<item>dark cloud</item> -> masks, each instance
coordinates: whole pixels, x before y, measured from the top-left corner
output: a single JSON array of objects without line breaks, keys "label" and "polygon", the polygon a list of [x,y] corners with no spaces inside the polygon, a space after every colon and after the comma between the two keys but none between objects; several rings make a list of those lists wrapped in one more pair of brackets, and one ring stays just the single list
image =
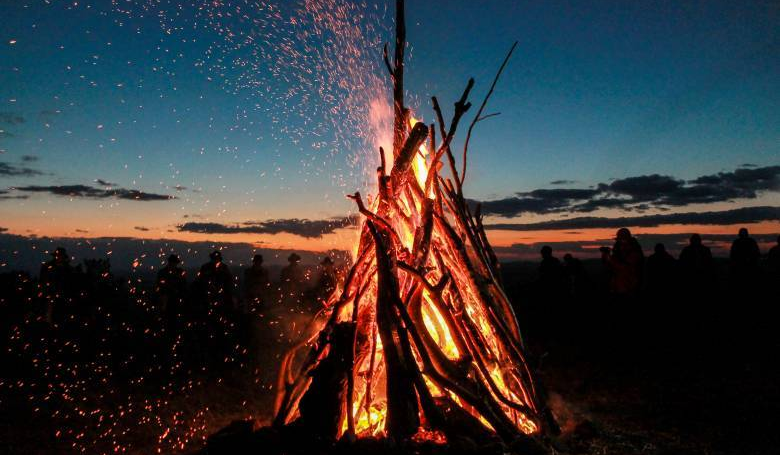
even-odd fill
[{"label": "dark cloud", "polygon": [[9,112],[0,112],[0,123],[13,125],[25,123],[25,118],[21,115],[17,113]]},{"label": "dark cloud", "polygon": [[576,181],[572,180],[555,180],[550,182],[551,185],[568,185],[572,184],[577,183]]},{"label": "dark cloud", "polygon": [[102,189],[80,184],[74,185],[50,185],[46,186],[32,185],[12,188],[17,191],[36,193],[49,193],[54,195],[83,198],[101,199],[106,198],[115,198],[128,200],[145,201],[158,201],[174,199],[176,197],[162,194],[149,193],[137,190],[118,188]]},{"label": "dark cloud", "polygon": [[134,229],[140,231],[145,232],[150,231],[150,229],[146,227],[140,226],[135,226]]},{"label": "dark cloud", "polygon": [[595,198],[573,206],[568,209],[574,212],[586,213],[601,209],[618,208],[624,209],[628,208],[627,203],[630,202],[625,199],[611,198],[605,197],[607,198]]},{"label": "dark cloud", "polygon": [[751,194],[756,191],[765,190],[776,190],[780,189],[780,166],[768,166],[759,168],[744,168],[738,169],[732,172],[723,172],[716,174],[700,177],[690,182],[695,185],[702,185],[723,186],[743,191],[747,194]]},{"label": "dark cloud", "polygon": [[599,190],[587,189],[539,189],[526,193],[522,193],[521,195],[539,199],[552,200],[556,201],[561,200],[577,200],[588,199],[599,193]]},{"label": "dark cloud", "polygon": [[4,190],[0,190],[0,201],[3,200],[13,200],[28,199],[29,197],[30,196],[24,195],[11,195],[8,191]]},{"label": "dark cloud", "polygon": [[30,155],[22,155],[21,158],[22,162],[28,163],[32,162],[36,162],[39,161],[39,157],[38,156]]},{"label": "dark cloud", "polygon": [[0,233],[7,232],[8,230],[8,229],[4,227],[0,227]]},{"label": "dark cloud", "polygon": [[322,220],[294,219],[281,219],[256,222],[249,222],[233,224],[225,224],[209,222],[188,222],[178,226],[178,230],[182,232],[192,232],[214,234],[232,234],[241,233],[268,234],[289,233],[309,238],[317,238],[333,232],[338,229],[356,225],[357,217],[347,217],[345,218],[334,218]]},{"label": "dark cloud", "polygon": [[604,193],[628,196],[637,201],[652,201],[659,197],[659,195],[674,192],[680,189],[684,183],[682,180],[677,180],[672,177],[653,174],[654,175],[641,176],[618,179],[609,184],[600,184],[599,189]]},{"label": "dark cloud", "polygon": [[[571,212],[587,213],[600,209],[618,209],[640,211],[655,209],[661,210],[693,204],[724,202],[740,199],[755,199],[763,192],[780,190],[780,166],[767,166],[750,168],[742,167],[734,171],[702,176],[694,180],[686,181],[669,176],[656,174],[616,179],[609,183],[600,183],[593,189],[540,189],[525,193],[520,193],[515,197],[482,202],[482,214],[503,217],[512,217],[525,213],[546,214],[550,213]],[[469,201],[472,205],[477,202]]]},{"label": "dark cloud", "polygon": [[[488,215],[495,215],[505,217],[513,217],[525,213],[551,213],[560,211],[571,206],[573,202],[588,199],[598,194],[598,190],[584,189],[540,189],[525,193],[518,193],[518,197],[512,197],[498,200],[482,202],[482,213]],[[478,201],[469,201],[471,205],[475,205]]]},{"label": "dark cloud", "polygon": [[[548,213],[559,210],[567,205],[567,201],[559,202],[541,199],[527,198],[511,197],[503,199],[481,202],[482,208],[482,213],[488,215],[493,215],[510,218],[525,213]],[[469,204],[473,207],[480,201],[468,200]]]},{"label": "dark cloud", "polygon": [[119,186],[118,184],[107,181],[103,179],[96,179],[95,182],[100,185],[102,186],[113,187]]},{"label": "dark cloud", "polygon": [[485,228],[489,230],[502,230],[525,231],[601,228],[640,227],[653,227],[672,224],[693,225],[720,225],[741,224],[780,220],[780,207],[762,206],[758,207],[749,207],[723,211],[703,212],[675,213],[643,216],[610,218],[602,217],[583,217],[523,224],[515,223],[486,224]]},{"label": "dark cloud", "polygon": [[7,177],[31,177],[36,176],[45,175],[45,173],[34,169],[22,166],[19,166],[5,162],[0,162],[0,176]]}]

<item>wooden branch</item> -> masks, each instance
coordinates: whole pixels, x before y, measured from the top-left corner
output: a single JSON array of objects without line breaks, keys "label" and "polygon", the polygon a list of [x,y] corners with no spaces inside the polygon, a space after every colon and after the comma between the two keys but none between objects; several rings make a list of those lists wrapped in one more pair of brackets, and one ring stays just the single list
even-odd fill
[{"label": "wooden branch", "polygon": [[404,305],[400,302],[398,284],[395,276],[392,271],[392,263],[383,240],[373,222],[367,221],[368,226],[374,239],[377,265],[377,327],[383,346],[386,371],[386,384],[387,406],[386,427],[388,435],[398,440],[406,438],[414,434],[419,426],[419,411],[417,407],[417,400],[409,370],[408,362],[404,361],[403,352],[399,352],[399,347],[395,335],[399,335],[398,326],[393,324],[393,309]]},{"label": "wooden branch", "polygon": [[416,154],[420,146],[427,137],[429,133],[427,125],[422,122],[416,123],[396,158],[391,173],[391,178],[394,192],[396,196],[406,180],[409,169]]},{"label": "wooden branch", "polygon": [[427,262],[433,229],[433,200],[425,198],[422,205],[421,228],[418,235],[415,236],[413,265],[416,269],[420,269],[424,267]]},{"label": "wooden branch", "polygon": [[374,374],[376,356],[377,326],[374,322],[372,325],[371,342],[371,350],[369,362],[369,368],[367,372],[365,395],[365,410],[369,423],[373,431],[373,425],[370,418],[370,408],[372,400],[371,396],[372,392],[373,372]]},{"label": "wooden branch", "polygon": [[347,379],[347,431],[351,438],[355,438],[355,426],[353,409],[354,405],[354,383],[356,350],[357,346],[357,332],[359,305],[361,299],[371,281],[367,279],[362,287],[356,292],[353,301],[353,308],[351,320],[352,355],[350,359],[349,372]]},{"label": "wooden branch", "polygon": [[486,250],[493,270],[493,276],[499,286],[503,287],[503,278],[501,274],[501,268],[500,263],[494,251],[487,238],[482,219],[481,209],[482,205],[480,202],[477,206],[475,216],[477,231],[478,234],[481,239],[482,243]]},{"label": "wooden branch", "polygon": [[[437,118],[437,122],[439,126],[440,131],[442,140],[443,140],[448,136],[445,130],[445,126],[442,112],[439,104],[437,98],[433,95],[432,102],[433,108]],[[431,149],[434,150],[436,149]]]},{"label": "wooden branch", "polygon": [[437,149],[436,148],[436,134],[435,125],[433,122],[429,127],[430,134],[429,141],[429,152],[430,154],[434,154]]},{"label": "wooden branch", "polygon": [[493,117],[499,116],[502,113],[498,112],[493,113],[489,114],[488,114],[478,118],[477,119],[476,121],[477,123]]},{"label": "wooden branch", "polygon": [[382,176],[386,175],[386,162],[385,153],[383,147],[379,146],[380,164],[380,176]]},{"label": "wooden branch", "polygon": [[406,129],[407,111],[404,104],[404,55],[406,43],[405,8],[405,4],[404,0],[396,0],[396,27],[393,75],[392,79],[393,85],[394,120],[393,152],[395,158],[400,153],[403,142]]},{"label": "wooden branch", "polygon": [[[449,129],[446,136],[443,140],[441,147],[445,150],[450,165],[450,169],[459,190],[461,185],[461,180],[459,179],[454,157],[451,150],[450,146],[459,123],[462,117],[472,104],[466,101],[470,92],[474,85],[474,79],[470,78],[464,91],[458,101],[453,104],[455,108]],[[436,114],[440,116],[440,111]],[[461,194],[460,190],[457,192]]]},{"label": "wooden branch", "polygon": [[480,119],[482,113],[489,99],[492,94],[500,76],[509,60],[514,50],[518,43],[516,40],[507,54],[494,79],[489,90],[484,99],[474,119],[469,126],[464,144],[462,161],[463,160],[460,184],[463,185],[467,168],[467,154],[468,146],[473,128]]},{"label": "wooden branch", "polygon": [[351,195],[347,195],[347,198],[354,200],[358,207],[360,213],[377,225],[381,227],[383,231],[390,236],[394,245],[401,245],[401,241],[394,229],[385,219],[366,208],[363,202],[360,192],[357,192]]},{"label": "wooden branch", "polygon": [[385,43],[383,49],[383,60],[391,78],[394,78],[394,69],[393,69],[389,60],[388,51],[388,43]]}]

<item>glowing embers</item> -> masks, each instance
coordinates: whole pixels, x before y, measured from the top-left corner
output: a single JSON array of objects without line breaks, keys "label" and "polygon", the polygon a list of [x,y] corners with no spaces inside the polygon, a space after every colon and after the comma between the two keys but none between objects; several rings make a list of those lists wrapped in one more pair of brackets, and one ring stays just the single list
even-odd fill
[{"label": "glowing embers", "polygon": [[[429,153],[424,143],[418,149],[418,153],[416,153],[412,164],[412,169],[420,189],[424,191],[426,186],[426,181],[428,177],[428,170],[429,168],[426,159],[428,157]],[[410,115],[409,126],[412,129],[419,121]],[[433,198],[434,196],[431,191],[427,197]]]},{"label": "glowing embers", "polygon": [[459,357],[459,352],[448,327],[443,317],[436,307],[431,301],[429,292],[426,289],[423,293],[422,314],[425,327],[430,335],[446,357],[451,360],[457,360]]},{"label": "glowing embers", "polygon": [[[384,435],[384,429],[387,412],[386,403],[383,401],[370,405],[367,410],[357,404],[353,405],[353,412],[355,423],[355,434],[360,437],[376,437]],[[346,433],[348,428],[346,418],[345,418],[341,430],[342,434]]]}]

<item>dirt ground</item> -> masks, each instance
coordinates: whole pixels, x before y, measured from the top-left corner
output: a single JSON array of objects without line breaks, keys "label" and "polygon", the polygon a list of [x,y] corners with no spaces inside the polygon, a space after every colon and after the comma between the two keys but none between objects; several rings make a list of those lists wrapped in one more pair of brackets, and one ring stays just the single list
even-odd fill
[{"label": "dirt ground", "polygon": [[[544,290],[534,288],[521,269],[507,267],[508,290],[517,310],[540,382],[546,387],[550,405],[563,430],[557,449],[569,454],[776,454],[780,437],[776,427],[780,402],[777,320],[773,314],[772,283],[760,292],[740,292],[721,283],[698,295],[673,291],[660,295],[624,300],[611,299],[594,285],[594,290],[577,297],[546,295]],[[274,382],[279,359],[291,340],[285,333],[305,322],[302,317],[280,314],[260,321],[255,364],[221,374],[195,372],[167,383],[133,384],[132,388],[111,377],[89,387],[90,398],[73,393],[73,402],[55,404],[26,393],[33,388],[22,378],[5,371],[0,388],[0,454],[125,453],[129,454],[191,453],[201,447],[206,437],[235,420],[251,418],[265,424],[271,417]],[[101,403],[100,417],[93,413],[94,403]],[[78,399],[85,400],[80,414],[78,404]]]}]

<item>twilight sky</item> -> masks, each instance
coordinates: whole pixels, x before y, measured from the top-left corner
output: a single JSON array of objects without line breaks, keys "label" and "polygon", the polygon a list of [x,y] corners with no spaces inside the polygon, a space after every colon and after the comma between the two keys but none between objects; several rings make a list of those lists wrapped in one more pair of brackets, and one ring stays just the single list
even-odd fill
[{"label": "twilight sky", "polygon": [[[332,0],[287,2],[171,0],[59,1],[0,1],[0,232],[25,236],[122,237],[251,243],[266,248],[347,249],[355,237],[348,228],[353,207],[342,195],[367,186],[377,158],[376,148],[387,134],[387,83],[380,60],[382,43],[391,37],[393,2]],[[471,75],[477,80],[472,100],[479,103],[511,42],[520,42],[487,109],[502,115],[480,124],[471,145],[467,196],[485,202],[491,239],[506,257],[518,257],[541,241],[572,248],[611,238],[618,216],[645,236],[703,232],[718,242],[744,224],[757,234],[777,234],[780,215],[780,64],[778,2],[464,1],[407,1],[409,52],[406,89],[417,116],[431,122],[430,95],[436,95],[448,112]]]}]

